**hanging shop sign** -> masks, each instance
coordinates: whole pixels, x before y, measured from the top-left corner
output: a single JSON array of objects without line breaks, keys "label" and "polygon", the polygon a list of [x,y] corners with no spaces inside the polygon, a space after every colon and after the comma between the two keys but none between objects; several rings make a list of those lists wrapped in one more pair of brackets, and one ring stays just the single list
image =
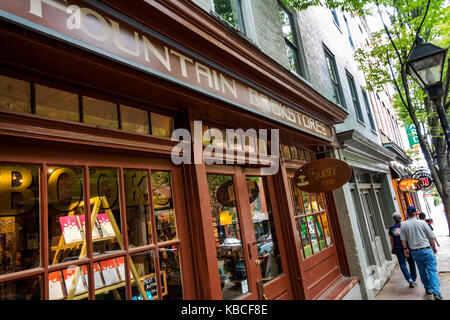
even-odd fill
[{"label": "hanging shop sign", "polygon": [[431,174],[425,171],[417,171],[419,172],[415,172],[412,176],[412,178],[417,179],[421,182],[421,186],[420,190],[429,190],[433,188],[435,184]]},{"label": "hanging shop sign", "polygon": [[243,78],[233,72],[152,30],[146,26],[97,1],[63,0],[1,0],[0,5],[0,17],[7,20],[94,53],[123,64],[127,65],[151,75],[202,93],[248,111],[329,141],[333,139],[333,132],[330,125],[325,123],[301,109],[267,91],[251,81]]},{"label": "hanging shop sign", "polygon": [[350,167],[346,162],[336,159],[320,159],[308,163],[301,167],[296,173],[294,179],[295,186],[302,191],[316,193],[325,192],[337,189],[342,186],[350,180],[352,172]]},{"label": "hanging shop sign", "polygon": [[[216,192],[216,197],[218,202],[224,206],[229,208],[236,207],[235,191],[234,186],[233,180],[229,180],[221,185]],[[247,185],[249,193],[249,202],[252,203],[255,201],[259,194],[259,188],[256,182],[251,179],[247,179]]]},{"label": "hanging shop sign", "polygon": [[407,178],[400,181],[398,186],[401,191],[406,192],[413,192],[417,191],[421,189],[421,181],[417,179],[413,178]]}]

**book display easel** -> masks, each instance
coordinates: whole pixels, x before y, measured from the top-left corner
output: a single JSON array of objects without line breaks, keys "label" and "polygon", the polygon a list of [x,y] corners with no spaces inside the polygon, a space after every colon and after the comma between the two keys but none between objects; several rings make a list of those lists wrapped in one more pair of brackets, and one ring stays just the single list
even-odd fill
[{"label": "book display easel", "polygon": [[[50,248],[55,252],[52,264],[58,263],[60,258],[64,252],[71,250],[76,250],[80,249],[79,259],[85,258],[86,254],[86,232],[84,226],[84,213],[83,209],[85,205],[83,200],[75,210],[70,211],[68,215],[59,219],[63,230],[58,245]],[[92,207],[91,215],[92,237],[92,243],[105,242],[117,242],[123,251],[123,239],[107,200],[105,196],[95,197],[90,199],[90,204]],[[104,293],[112,292],[116,299],[121,299],[117,289],[121,287],[125,286],[125,280],[124,261],[123,257],[94,263],[94,273],[95,291],[96,295]],[[88,298],[87,286],[85,287],[82,277],[82,268],[83,270],[83,276],[87,282],[87,268],[85,266],[63,270],[65,286],[67,290],[67,295],[66,300],[76,300]],[[139,264],[137,269],[129,256],[128,261],[130,268],[130,274],[131,284],[136,283],[140,294],[140,298],[144,300],[154,299],[150,292],[144,288],[145,280],[155,276],[154,273],[140,277],[142,264]],[[62,278],[60,272],[54,272],[54,280],[49,281],[53,287],[50,290],[55,299],[63,299],[64,295],[62,287]],[[166,274],[162,269],[161,273],[162,277],[163,295],[167,294]],[[105,213],[98,214],[101,207],[104,208]],[[103,285],[102,277],[105,283]],[[53,293],[54,288],[56,293]]]}]

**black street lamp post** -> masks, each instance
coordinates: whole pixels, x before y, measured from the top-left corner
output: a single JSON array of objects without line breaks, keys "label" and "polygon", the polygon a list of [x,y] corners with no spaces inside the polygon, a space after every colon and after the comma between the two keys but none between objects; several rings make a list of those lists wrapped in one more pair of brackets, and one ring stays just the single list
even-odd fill
[{"label": "black street lamp post", "polygon": [[444,94],[442,82],[442,78],[446,54],[448,49],[445,49],[429,43],[424,43],[420,37],[417,37],[415,45],[407,62],[407,72],[426,92],[430,100],[434,102],[443,129],[447,144],[448,150],[450,150],[450,127],[442,101]]}]

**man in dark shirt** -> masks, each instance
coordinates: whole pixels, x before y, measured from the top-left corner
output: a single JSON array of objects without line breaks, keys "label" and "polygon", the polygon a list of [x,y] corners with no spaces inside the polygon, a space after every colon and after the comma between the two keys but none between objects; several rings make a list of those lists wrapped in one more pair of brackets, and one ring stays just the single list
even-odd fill
[{"label": "man in dark shirt", "polygon": [[[417,275],[416,268],[414,260],[410,254],[409,257],[405,257],[404,251],[400,237],[400,229],[402,218],[399,213],[394,213],[393,218],[395,222],[389,229],[389,233],[390,237],[392,250],[391,252],[397,256],[399,265],[402,272],[405,278],[408,282],[410,288],[414,288],[417,283]],[[409,272],[406,264],[406,260],[409,265]]]}]

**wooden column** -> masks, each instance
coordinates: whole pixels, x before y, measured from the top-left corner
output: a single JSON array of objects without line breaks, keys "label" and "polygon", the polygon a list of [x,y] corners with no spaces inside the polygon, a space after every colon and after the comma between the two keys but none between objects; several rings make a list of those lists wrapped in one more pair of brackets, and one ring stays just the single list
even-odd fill
[{"label": "wooden column", "polygon": [[291,253],[286,256],[289,270],[284,271],[289,275],[292,285],[293,295],[293,299],[297,300],[308,299],[308,297],[304,290],[302,278],[302,271],[300,266],[301,256],[301,251],[298,240],[296,236],[297,232],[294,216],[294,209],[291,197],[291,193],[288,181],[288,177],[284,163],[280,158],[280,167],[277,173],[273,177],[275,188],[277,195],[277,204],[280,215],[280,222],[282,229],[278,232],[278,237],[283,237],[286,245],[286,252]]},{"label": "wooden column", "polygon": [[[205,164],[193,164],[193,157],[192,164],[186,164],[182,166],[183,176],[183,181],[186,199],[186,207],[187,221],[192,257],[191,259],[194,271],[192,275],[195,286],[194,290],[196,299],[210,300],[211,299],[222,299],[219,272],[217,263],[216,250],[212,222],[210,201]],[[190,111],[185,118],[184,128],[189,128],[193,139],[193,121],[199,118],[195,113]],[[191,144],[193,150],[193,141]]]}]

